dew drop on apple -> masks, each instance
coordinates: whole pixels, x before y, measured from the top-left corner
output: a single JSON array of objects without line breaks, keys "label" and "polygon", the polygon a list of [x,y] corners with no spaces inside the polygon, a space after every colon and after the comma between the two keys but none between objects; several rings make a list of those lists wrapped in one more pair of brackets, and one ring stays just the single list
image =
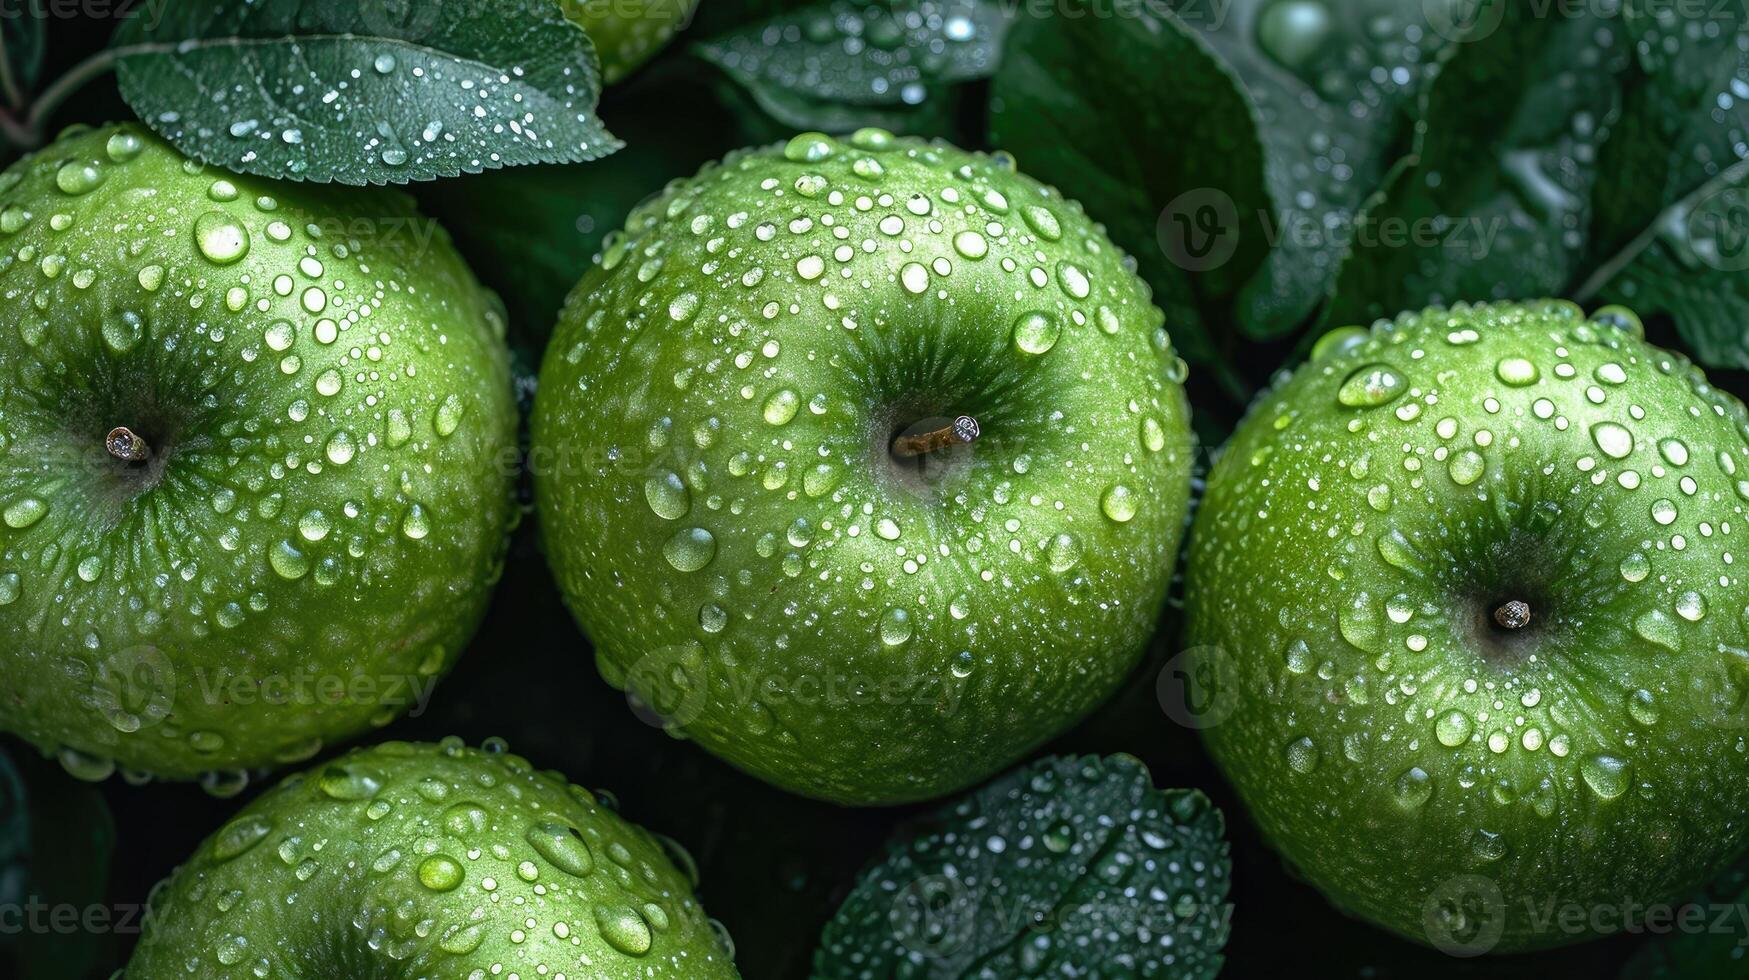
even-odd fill
[{"label": "dew drop on apple", "polygon": [[413,503],[408,508],[401,521],[401,533],[410,540],[421,540],[429,535],[431,528],[429,517],[420,503]]},{"label": "dew drop on apple", "polygon": [[443,400],[434,416],[433,427],[436,434],[440,437],[447,438],[456,431],[466,411],[466,406],[459,396],[452,393]]},{"label": "dew drop on apple", "polygon": [[356,452],[356,444],[351,433],[345,430],[338,430],[330,437],[325,446],[325,454],[330,463],[338,466],[347,464],[352,460]]},{"label": "dew drop on apple", "polygon": [[1588,787],[1602,800],[1613,800],[1625,792],[1631,782],[1631,767],[1627,761],[1616,756],[1605,754],[1597,754],[1586,757],[1580,764],[1581,776]]},{"label": "dew drop on apple", "polygon": [[785,425],[795,417],[800,406],[800,397],[791,389],[781,389],[768,397],[763,406],[762,413],[765,420],[768,424],[775,426]]},{"label": "dew drop on apple", "polygon": [[1627,708],[1630,715],[1637,723],[1644,725],[1652,725],[1657,723],[1660,717],[1660,713],[1655,697],[1651,691],[1642,688],[1634,691],[1627,697]]},{"label": "dew drop on apple", "polygon": [[1452,456],[1447,466],[1448,474],[1453,482],[1461,486],[1467,486],[1476,482],[1485,472],[1486,465],[1484,457],[1474,450],[1464,450]]},{"label": "dew drop on apple", "polygon": [[1636,619],[1634,626],[1635,632],[1644,639],[1673,652],[1679,651],[1681,647],[1678,625],[1661,611],[1655,609],[1646,612]]},{"label": "dew drop on apple", "polygon": [[224,211],[214,210],[203,214],[195,220],[193,230],[197,247],[204,257],[216,264],[227,265],[237,261],[247,254],[250,246],[250,237],[246,228]]},{"label": "dew drop on apple", "polygon": [[714,559],[716,551],[715,537],[705,528],[692,527],[678,531],[667,540],[662,549],[664,557],[672,567],[681,572],[692,572],[702,569]]},{"label": "dew drop on apple", "polygon": [[291,542],[282,540],[269,551],[269,564],[276,573],[286,580],[298,580],[308,573],[310,565],[308,557]]},{"label": "dew drop on apple", "polygon": [[1061,532],[1052,537],[1045,550],[1048,567],[1053,573],[1062,574],[1070,570],[1079,563],[1082,553],[1082,544],[1076,536],[1067,532]]},{"label": "dew drop on apple", "polygon": [[1635,552],[1630,554],[1622,560],[1619,566],[1620,573],[1625,581],[1635,583],[1642,581],[1650,574],[1650,562],[1643,553]]},{"label": "dew drop on apple", "polygon": [[597,908],[594,913],[598,928],[603,939],[616,950],[629,955],[640,956],[647,954],[652,946],[653,936],[647,923],[635,910],[624,906]]},{"label": "dew drop on apple", "polygon": [[1374,363],[1355,368],[1341,384],[1337,393],[1337,401],[1343,406],[1353,408],[1370,408],[1385,405],[1399,397],[1406,391],[1406,382],[1402,375],[1389,365]]},{"label": "dew drop on apple", "polygon": [[1137,494],[1127,486],[1122,484],[1113,484],[1104,493],[1101,500],[1101,508],[1106,517],[1117,523],[1126,523],[1136,516],[1138,506]]},{"label": "dew drop on apple", "polygon": [[1016,347],[1026,353],[1036,355],[1044,354],[1054,346],[1061,332],[1061,324],[1054,314],[1042,311],[1033,311],[1021,314],[1014,323],[1012,329],[1012,338]]},{"label": "dew drop on apple", "polygon": [[1359,591],[1340,607],[1338,614],[1339,632],[1349,644],[1364,652],[1377,653],[1381,649],[1383,632],[1378,608],[1372,596],[1367,591]]},{"label": "dew drop on apple", "polygon": [[665,520],[675,520],[686,515],[690,511],[691,501],[690,494],[679,475],[671,471],[663,471],[646,479],[644,487],[646,501],[654,514]]},{"label": "dew drop on apple", "polygon": [[104,317],[100,329],[105,345],[116,354],[124,354],[133,349],[144,336],[145,329],[142,317],[134,311],[122,310]]},{"label": "dew drop on apple", "polygon": [[1025,222],[1040,238],[1050,241],[1060,240],[1062,232],[1060,223],[1056,215],[1049,209],[1041,205],[1029,205],[1021,209],[1021,213]]},{"label": "dew drop on apple", "polygon": [[69,160],[58,168],[55,177],[55,182],[58,189],[67,194],[76,196],[90,192],[102,184],[108,175],[95,161]]},{"label": "dew drop on apple", "polygon": [[15,529],[27,529],[39,521],[49,512],[49,505],[39,498],[26,496],[8,504],[0,514],[0,519],[9,527]]},{"label": "dew drop on apple", "polygon": [[1465,744],[1470,738],[1473,732],[1473,722],[1469,715],[1460,710],[1453,709],[1442,714],[1435,723],[1435,733],[1439,742],[1446,747],[1454,748]]},{"label": "dew drop on apple", "polygon": [[882,643],[889,647],[901,646],[909,641],[914,633],[910,615],[905,609],[892,607],[884,611],[879,620],[878,631]]},{"label": "dew drop on apple", "polygon": [[1509,850],[1503,834],[1479,828],[1471,834],[1471,849],[1477,860],[1484,863],[1490,863],[1505,857]]},{"label": "dew drop on apple", "polygon": [[1304,736],[1288,742],[1283,751],[1284,757],[1289,767],[1297,773],[1308,774],[1317,769],[1321,761],[1321,752],[1310,737]]},{"label": "dew drop on apple", "polygon": [[1591,432],[1593,440],[1600,450],[1610,457],[1616,459],[1626,458],[1633,451],[1635,442],[1632,433],[1625,427],[1616,422],[1604,421],[1592,425]]},{"label": "dew drop on apple", "polygon": [[1400,808],[1411,811],[1418,809],[1430,799],[1434,790],[1433,781],[1429,774],[1419,767],[1411,767],[1399,775],[1393,786],[1393,799]]},{"label": "dew drop on apple", "polygon": [[1496,375],[1502,383],[1512,387],[1525,387],[1536,383],[1540,377],[1540,371],[1534,362],[1522,357],[1507,357],[1498,361],[1495,369]]},{"label": "dew drop on apple", "polygon": [[22,585],[20,576],[15,572],[8,572],[0,575],[0,606],[7,606],[16,602],[22,593]]}]

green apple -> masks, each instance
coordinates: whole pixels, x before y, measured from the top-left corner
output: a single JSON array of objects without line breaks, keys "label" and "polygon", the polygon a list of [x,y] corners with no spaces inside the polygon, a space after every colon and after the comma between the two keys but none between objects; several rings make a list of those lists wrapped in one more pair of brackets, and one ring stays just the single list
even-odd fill
[{"label": "green apple", "polygon": [[395,192],[281,183],[202,168],[136,125],[76,131],[0,175],[0,570],[0,726],[56,753],[74,774],[99,779],[117,766],[136,774],[206,779],[213,790],[240,789],[240,770],[310,757],[326,741],[356,734],[422,704],[476,627],[497,575],[513,515],[514,413],[499,304],[467,271],[440,230]]},{"label": "green apple", "polygon": [[601,62],[604,82],[611,84],[623,79],[669,42],[672,37],[692,16],[697,0],[560,0],[566,17],[583,28],[592,40]]},{"label": "green apple", "polygon": [[451,738],[439,744],[382,743],[289,778],[248,806],[208,839],[153,895],[146,930],[126,972],[128,980],[296,978],[523,978],[731,980],[737,976],[728,950],[694,898],[686,852],[622,818],[606,796],[598,797],[554,772],[538,772],[495,739],[476,751]]},{"label": "green apple", "polygon": [[1749,842],[1749,639],[1737,544],[1749,527],[1749,415],[1680,356],[1647,344],[1632,313],[1613,307],[1588,318],[1566,301],[1436,308],[1325,336],[1309,362],[1255,404],[1210,475],[1187,562],[1188,637],[1200,676],[1218,678],[1204,739],[1271,843],[1344,911],[1459,955],[1549,947],[1622,925],[1622,907],[1677,900]]},{"label": "green apple", "polygon": [[1191,456],[1180,360],[1134,267],[1074,202],[1015,171],[1013,161],[863,129],[844,142],[817,134],[730,156],[637,209],[568,299],[545,359],[532,420],[534,484],[551,566],[606,678],[662,711],[674,728],[751,773],[798,792],[845,803],[891,803],[946,794],[1005,767],[1100,703],[1136,663],[1159,613],[1185,523]]}]

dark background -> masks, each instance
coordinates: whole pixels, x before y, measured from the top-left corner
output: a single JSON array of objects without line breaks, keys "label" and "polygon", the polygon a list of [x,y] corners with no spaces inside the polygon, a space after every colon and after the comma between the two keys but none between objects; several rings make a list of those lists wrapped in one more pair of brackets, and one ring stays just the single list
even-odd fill
[{"label": "dark background", "polygon": [[[592,653],[553,590],[531,515],[518,532],[504,581],[479,636],[421,717],[401,719],[372,739],[507,738],[512,750],[587,787],[612,790],[628,818],[680,842],[695,856],[702,875],[701,902],[734,936],[741,972],[751,980],[804,978],[821,927],[894,826],[928,807],[852,810],[787,795],[640,721],[595,671]],[[685,35],[662,58],[604,96],[601,115],[629,149],[596,164],[490,173],[411,188],[429,212],[441,217],[483,279],[508,300],[518,360],[526,373],[536,362],[561,291],[636,201],[734,147],[786,138],[791,132],[684,51]],[[1149,660],[1109,704],[1039,754],[1129,752],[1146,762],[1161,787],[1197,787],[1226,812],[1234,867],[1230,899],[1235,905],[1225,975],[1387,978],[1614,976],[1642,939],[1625,935],[1539,955],[1458,960],[1398,939],[1336,912],[1266,847],[1192,732],[1168,719],[1155,694],[1155,678],[1176,647],[1179,622],[1175,603],[1165,611]],[[7,737],[0,746],[24,771],[40,828],[36,877],[54,876],[56,889],[117,908],[138,903],[209,833],[277,777],[258,779],[237,799],[216,799],[187,784],[128,785],[116,777],[94,788],[75,784],[27,746]],[[10,966],[0,941],[0,977],[103,978],[124,964],[134,936],[109,934],[38,938]],[[1296,357],[1296,342],[1261,344],[1224,333],[1226,359],[1255,390]],[[106,42],[111,23],[67,21],[51,26],[46,80]],[[1191,396],[1205,441],[1216,443],[1236,422],[1245,406],[1192,373]],[[109,79],[98,79],[60,112],[61,123],[131,117]],[[984,94],[977,82],[958,93],[959,107],[946,132],[962,145],[985,146]],[[489,216],[518,208],[521,234],[548,242],[547,263],[511,261]],[[1740,397],[1749,392],[1743,373],[1714,371],[1711,378]],[[1648,322],[1650,340],[1677,347],[1668,322]]]}]

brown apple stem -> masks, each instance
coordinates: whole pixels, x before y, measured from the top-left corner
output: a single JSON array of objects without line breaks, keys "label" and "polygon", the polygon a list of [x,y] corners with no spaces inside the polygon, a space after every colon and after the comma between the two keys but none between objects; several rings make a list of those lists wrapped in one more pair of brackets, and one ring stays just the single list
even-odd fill
[{"label": "brown apple stem", "polygon": [[1520,600],[1510,600],[1497,608],[1493,614],[1494,621],[1503,628],[1510,630],[1515,630],[1523,628],[1531,622],[1531,609],[1528,603]]},{"label": "brown apple stem", "polygon": [[956,445],[969,444],[980,435],[980,426],[974,418],[962,415],[946,426],[934,431],[900,437],[894,441],[892,448],[895,454],[902,457],[915,457]]},{"label": "brown apple stem", "polygon": [[105,447],[112,456],[125,462],[134,463],[145,462],[151,455],[151,449],[144,439],[125,426],[118,426],[109,432],[105,440]]}]

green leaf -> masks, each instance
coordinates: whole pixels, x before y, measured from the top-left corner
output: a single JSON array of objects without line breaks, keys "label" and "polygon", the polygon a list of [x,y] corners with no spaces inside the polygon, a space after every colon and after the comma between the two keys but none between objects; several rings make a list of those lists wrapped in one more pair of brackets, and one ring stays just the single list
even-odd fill
[{"label": "green leaf", "polygon": [[1383,188],[1363,209],[1354,246],[1340,270],[1325,320],[1329,323],[1358,323],[1433,304],[1566,293],[1583,266],[1600,146],[1617,114],[1631,49],[1618,18],[1602,16],[1584,5],[1539,6],[1504,0],[1489,0],[1478,10],[1469,38],[1448,48],[1426,93],[1411,155],[1394,167]]},{"label": "green leaf", "polygon": [[[1262,231],[1272,247],[1258,274],[1243,287],[1236,308],[1236,320],[1243,331],[1257,337],[1279,337],[1303,323],[1327,294],[1351,238],[1356,210],[1377,186],[1409,134],[1411,111],[1436,55],[1448,43],[1421,0],[1355,0],[1343,4],[1304,0],[1240,0],[1218,9],[1194,1],[1181,7],[1187,24],[1201,29],[1210,46],[1240,76],[1254,108],[1265,153],[1269,208]],[[1198,16],[1219,9],[1220,16]]]},{"label": "green leaf", "polygon": [[1648,16],[1636,4],[1626,20],[1634,45],[1637,71],[1626,86],[1626,105],[1601,154],[1589,278],[1575,290],[1578,298],[1624,303],[1645,315],[1668,314],[1697,360],[1710,367],[1749,368],[1749,240],[1743,135],[1749,123],[1749,38],[1740,4],[1717,7],[1706,31],[1688,30],[1665,9]]},{"label": "green leaf", "polygon": [[1136,260],[1167,320],[1175,345],[1189,362],[1212,373],[1229,394],[1243,399],[1247,392],[1205,324],[1205,311],[1217,308],[1263,261],[1267,248],[1260,221],[1270,205],[1264,177],[1264,153],[1250,107],[1237,81],[1196,32],[1170,13],[1136,7],[1133,17],[1097,18],[1075,0],[1069,0],[1074,12],[1054,17],[1030,17],[1015,26],[994,86],[992,125],[994,144],[1015,154],[1024,172],[1057,185],[1082,204]]},{"label": "green leaf", "polygon": [[193,158],[234,170],[269,176],[351,184],[407,182],[528,163],[575,162],[599,158],[620,147],[594,113],[600,88],[597,56],[589,39],[549,0],[280,0],[185,0],[165,5],[162,18],[136,17],[124,21],[115,38],[121,94],[143,120]]},{"label": "green leaf", "polygon": [[780,15],[695,46],[694,51],[746,88],[767,112],[794,128],[839,132],[871,124],[907,130],[902,117],[937,99],[952,85],[990,76],[998,64],[1010,20],[997,0],[894,0],[878,3],[835,0]]},{"label": "green leaf", "polygon": [[827,927],[815,963],[816,980],[873,980],[877,978],[1001,978],[1058,975],[1212,978],[1219,972],[1228,931],[1230,861],[1221,814],[1196,790],[1156,790],[1146,767],[1130,756],[1052,757],[1012,772],[896,834],[879,860],[867,869]]}]

